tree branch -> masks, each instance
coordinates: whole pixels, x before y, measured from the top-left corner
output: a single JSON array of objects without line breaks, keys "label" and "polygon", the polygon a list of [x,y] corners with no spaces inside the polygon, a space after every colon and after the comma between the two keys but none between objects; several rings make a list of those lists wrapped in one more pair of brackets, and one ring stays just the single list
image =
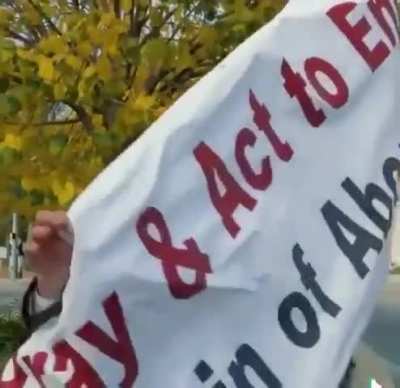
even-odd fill
[{"label": "tree branch", "polygon": [[152,76],[146,81],[145,85],[145,89],[148,95],[149,94],[153,94],[153,93],[157,86],[159,82],[165,78],[170,72],[169,70],[162,70],[156,75]]},{"label": "tree branch", "polygon": [[24,43],[29,46],[33,45],[34,42],[29,39],[30,38],[25,37],[22,35],[16,32],[11,30],[12,29],[7,29],[7,33],[11,36],[10,37],[23,43]]},{"label": "tree branch", "polygon": [[146,8],[144,12],[144,14],[143,18],[137,21],[137,28],[138,38],[141,34],[142,30],[146,23],[149,19],[150,15],[146,15],[147,13],[148,8]]},{"label": "tree branch", "polygon": [[[131,90],[133,86],[138,69],[138,66],[135,66],[132,72],[132,69],[129,70],[129,74],[127,74],[128,80],[127,79],[128,85],[127,90]],[[126,102],[128,98],[127,96],[123,101],[124,102]]]},{"label": "tree branch", "polygon": [[114,12],[117,19],[120,19],[121,17],[121,11],[120,0],[114,0]]},{"label": "tree branch", "polygon": [[174,8],[168,12],[159,28],[161,29],[162,28],[166,25],[174,14],[178,9],[179,8],[178,6]]},{"label": "tree branch", "polygon": [[176,35],[179,31],[181,28],[181,26],[179,25],[177,25],[174,30],[173,30],[171,35],[168,39],[168,43],[169,42],[173,41]]},{"label": "tree branch", "polygon": [[[175,7],[167,13],[162,22],[160,26],[157,27],[157,33],[155,33],[155,29],[153,27],[153,30],[145,36],[143,38],[140,43],[140,46],[143,46],[149,39],[154,38],[160,36],[160,32],[161,30],[168,22],[174,14],[177,11],[178,7]],[[135,36],[139,38],[141,30],[144,26],[149,17],[145,17],[141,22],[140,20],[140,25],[139,34]]]},{"label": "tree branch", "polygon": [[64,103],[74,110],[77,115],[79,119],[79,120],[88,131],[93,131],[94,127],[91,118],[84,108],[77,104],[69,102],[70,101],[61,101]]},{"label": "tree branch", "polygon": [[129,30],[132,35],[134,35],[134,31],[135,13],[135,0],[131,0],[131,9],[129,13],[129,15],[130,25]]},{"label": "tree branch", "polygon": [[2,124],[14,126],[33,126],[37,127],[48,126],[67,125],[79,123],[82,120],[78,119],[73,119],[71,120],[50,121],[31,123],[20,123],[16,122],[2,121]]},{"label": "tree branch", "polygon": [[[174,39],[177,33],[182,29],[182,25],[178,24],[173,30],[171,35],[168,40],[170,42]],[[190,11],[186,14],[184,18],[186,19],[190,17],[196,9],[196,4],[195,7],[194,5]]]},{"label": "tree branch", "polygon": [[133,37],[138,38],[140,37],[141,31],[141,27],[139,26],[140,6],[139,2],[132,0],[132,7],[130,13],[130,31]]},{"label": "tree branch", "polygon": [[32,0],[28,0],[29,4],[33,7],[46,22],[54,32],[56,32],[59,36],[63,36],[61,32],[53,22],[49,16],[43,11],[43,9]]},{"label": "tree branch", "polygon": [[[172,85],[180,84],[180,85],[196,77],[205,75],[207,72],[214,64],[207,64],[205,60],[196,65],[197,72],[190,67],[183,69],[179,73],[175,74],[173,78],[167,83],[160,85],[159,91],[164,92]],[[200,67],[204,64],[203,68]]]}]

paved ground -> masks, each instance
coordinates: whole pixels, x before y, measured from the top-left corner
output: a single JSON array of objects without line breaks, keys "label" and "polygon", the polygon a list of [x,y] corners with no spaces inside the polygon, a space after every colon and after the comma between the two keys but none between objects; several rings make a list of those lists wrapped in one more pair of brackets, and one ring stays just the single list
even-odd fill
[{"label": "paved ground", "polygon": [[19,305],[24,292],[29,282],[25,280],[21,281],[12,281],[4,279],[0,279],[0,313],[5,313],[11,310],[18,308]]},{"label": "paved ground", "polygon": [[384,293],[378,305],[373,318],[367,331],[365,336],[367,340],[374,349],[400,366],[400,278],[396,281],[391,281],[386,288]]},{"label": "paved ground", "polygon": [[397,386],[400,387],[400,276],[390,278],[388,283],[378,305],[374,315],[364,337],[366,342],[371,346],[373,350],[388,361],[390,370],[397,378]]}]

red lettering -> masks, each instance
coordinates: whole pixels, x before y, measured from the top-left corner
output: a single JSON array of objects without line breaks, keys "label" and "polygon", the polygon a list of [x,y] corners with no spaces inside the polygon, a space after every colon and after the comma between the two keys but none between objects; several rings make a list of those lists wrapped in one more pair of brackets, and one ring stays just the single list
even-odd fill
[{"label": "red lettering", "polygon": [[[74,369],[73,375],[65,387],[72,388],[81,388],[82,384],[86,384],[87,388],[96,388],[105,387],[98,375],[81,355],[77,352],[66,342],[62,341],[57,344],[53,348],[56,360],[54,370],[56,372],[62,372],[67,371],[68,361],[72,362]],[[45,352],[39,352],[31,356],[28,355],[21,358],[21,360],[29,370],[39,387],[46,388],[42,378],[46,374],[44,369],[49,355]],[[21,388],[25,386],[28,377],[14,358],[12,361],[14,369],[15,376],[13,380],[8,382],[0,381],[0,387],[5,388]]]},{"label": "red lettering", "polygon": [[[337,69],[332,64],[321,58],[314,57],[308,59],[305,63],[305,69],[308,80],[322,99],[323,99],[334,108],[338,109],[345,105],[349,97],[349,90],[347,84]],[[332,93],[327,89],[325,85],[321,83],[317,76],[318,72],[325,74],[332,82],[335,86],[337,92]]]},{"label": "red lettering", "polygon": [[249,128],[244,128],[237,134],[235,152],[236,160],[242,173],[246,180],[254,189],[261,190],[266,190],[272,182],[273,173],[272,170],[269,155],[262,160],[262,169],[260,173],[255,173],[248,160],[245,153],[247,147],[254,147],[257,139],[254,133]]},{"label": "red lettering", "polygon": [[250,94],[249,99],[250,105],[254,113],[254,122],[260,130],[264,133],[271,144],[276,154],[281,160],[286,162],[291,160],[294,152],[289,144],[281,141],[271,125],[271,117],[270,113],[265,105],[260,103],[252,90],[250,90]]},{"label": "red lettering", "polygon": [[135,351],[132,343],[118,295],[114,293],[103,302],[104,312],[111,325],[116,341],[95,324],[91,321],[87,322],[76,334],[81,338],[109,357],[122,364],[124,368],[124,379],[118,384],[122,388],[132,388],[138,374],[138,364]]},{"label": "red lettering", "polygon": [[[206,178],[209,194],[212,202],[215,208],[221,217],[224,225],[230,235],[235,238],[241,229],[233,217],[235,210],[241,205],[249,210],[253,210],[258,202],[248,194],[238,183],[230,173],[221,158],[207,145],[203,141],[194,149],[194,154]],[[225,194],[221,193],[218,187],[216,176],[218,177],[220,182],[224,185],[225,190]]]},{"label": "red lettering", "polygon": [[10,380],[4,381],[6,380],[0,380],[0,387],[3,388],[23,388],[28,378],[27,374],[24,371],[18,363],[16,357],[17,356],[13,357],[11,361],[14,373],[14,377]]},{"label": "red lettering", "polygon": [[286,90],[290,96],[292,98],[296,97],[302,109],[304,114],[308,121],[313,127],[317,127],[321,126],[326,119],[325,112],[321,109],[317,109],[314,104],[310,96],[307,92],[306,87],[306,83],[302,76],[294,71],[286,60],[287,59],[283,59],[281,70],[282,75],[285,81],[284,85]]},{"label": "red lettering", "polygon": [[67,341],[61,341],[54,345],[53,349],[56,360],[54,371],[57,372],[66,371],[68,366],[68,361],[70,361],[74,369],[73,374],[65,386],[68,388],[81,388],[83,384],[88,388],[101,388],[106,386],[98,374],[88,362],[81,354],[71,347]]},{"label": "red lettering", "polygon": [[[397,28],[398,26],[398,22],[396,10],[396,5],[392,1],[388,0],[369,0],[368,5],[375,18],[391,42],[394,48],[396,45],[399,37]],[[384,11],[392,18],[393,27],[391,27],[385,16]]]},{"label": "red lettering", "polygon": [[46,375],[45,374],[44,368],[49,355],[45,352],[40,352],[35,354],[32,358],[30,356],[26,356],[22,357],[22,359],[27,367],[28,367],[30,371],[37,381],[37,382],[41,388],[46,388],[42,380],[42,376]]},{"label": "red lettering", "polygon": [[[348,19],[348,15],[356,8],[357,4],[353,2],[346,2],[333,7],[328,11],[328,15],[339,29],[348,39],[353,46],[365,61],[374,73],[382,64],[390,54],[390,50],[386,44],[382,41],[378,42],[372,50],[367,45],[364,40],[372,28],[368,21],[365,17],[362,17],[354,26],[349,23]],[[378,8],[375,7],[376,13]]]},{"label": "red lettering", "polygon": [[[167,225],[161,212],[155,208],[149,207],[140,217],[136,226],[138,235],[148,251],[153,256],[162,260],[162,268],[167,281],[170,292],[176,299],[187,299],[192,297],[202,291],[207,287],[206,278],[206,274],[212,272],[210,265],[208,256],[200,252],[199,248],[195,240],[191,238],[184,242],[186,249],[175,248],[172,244],[171,236]],[[187,284],[181,279],[176,266],[181,266],[196,271],[195,283],[191,284]],[[155,226],[160,236],[161,241],[158,241],[149,234],[149,225]]]},{"label": "red lettering", "polygon": [[[124,367],[125,374],[123,379],[119,386],[122,388],[132,388],[138,374],[138,365],[135,352],[128,331],[120,302],[117,294],[115,292],[103,302],[103,308],[112,328],[116,341],[91,321],[87,322],[76,334],[85,341],[90,344],[109,357],[121,363]],[[68,370],[70,363],[74,369],[72,375],[65,386],[68,388],[80,388],[84,386],[88,388],[101,388],[106,386],[96,371],[82,355],[72,347],[67,341],[63,340],[55,344],[53,348],[55,359],[54,372],[64,372]],[[45,374],[45,365],[48,359],[48,353],[43,352],[39,352],[31,356],[23,356],[22,360],[31,373],[40,387],[46,388],[42,378]],[[15,377],[9,381],[0,380],[0,386],[3,388],[20,388],[24,387],[28,377],[14,357],[11,362],[14,370]]]}]

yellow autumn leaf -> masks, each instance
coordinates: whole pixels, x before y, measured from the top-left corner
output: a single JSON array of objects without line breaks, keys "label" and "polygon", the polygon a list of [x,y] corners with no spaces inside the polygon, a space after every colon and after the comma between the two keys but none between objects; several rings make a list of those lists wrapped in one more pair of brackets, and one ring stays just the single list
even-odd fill
[{"label": "yellow autumn leaf", "polygon": [[22,148],[22,140],[20,136],[12,134],[6,134],[3,144],[9,148],[16,149],[14,150],[20,151]]},{"label": "yellow autumn leaf", "polygon": [[44,52],[49,53],[60,54],[64,54],[68,52],[68,48],[63,40],[60,36],[57,36],[53,35],[41,41],[39,46]]},{"label": "yellow autumn leaf", "polygon": [[33,25],[35,26],[40,24],[42,21],[41,16],[33,7],[29,7],[31,8],[26,9],[25,14],[26,19]]},{"label": "yellow autumn leaf", "polygon": [[140,95],[134,100],[133,105],[133,107],[138,110],[146,111],[153,107],[155,104],[155,100],[153,96],[147,95]]},{"label": "yellow autumn leaf", "polygon": [[75,193],[75,187],[73,183],[69,181],[68,181],[64,184],[61,183],[59,179],[55,178],[57,179],[53,179],[51,187],[53,192],[57,198],[60,205],[65,205],[69,203],[74,197]]},{"label": "yellow autumn leaf", "polygon": [[103,13],[101,17],[101,19],[99,25],[100,28],[109,27],[115,20],[116,19],[114,13]]},{"label": "yellow autumn leaf", "polygon": [[113,57],[114,57],[119,54],[118,41],[118,35],[113,34],[108,32],[104,38],[104,47],[107,51],[107,53]]},{"label": "yellow autumn leaf", "polygon": [[30,50],[19,48],[17,51],[17,53],[18,57],[25,60],[32,61],[35,59],[35,55],[32,50]]},{"label": "yellow autumn leaf", "polygon": [[168,108],[164,106],[162,106],[155,110],[155,112],[154,112],[156,117],[159,117],[166,112]]},{"label": "yellow autumn leaf", "polygon": [[120,3],[121,8],[124,12],[128,12],[132,9],[132,5],[133,1],[131,0],[121,0],[121,5]]},{"label": "yellow autumn leaf", "polygon": [[79,99],[85,97],[87,88],[85,80],[81,80],[78,85],[78,93]]},{"label": "yellow autumn leaf", "polygon": [[20,127],[20,125],[16,124],[7,124],[5,123],[1,125],[1,131],[5,133],[11,133],[15,134],[19,133]]},{"label": "yellow autumn leaf", "polygon": [[110,62],[108,58],[104,55],[102,55],[99,59],[96,66],[97,73],[100,78],[105,81],[109,80],[111,78],[112,74],[112,67]]},{"label": "yellow autumn leaf", "polygon": [[96,72],[96,67],[92,65],[91,65],[87,67],[83,73],[82,78],[84,79],[92,77]]},{"label": "yellow autumn leaf", "polygon": [[67,88],[64,83],[60,81],[61,82],[57,82],[54,87],[54,96],[57,100],[61,100],[66,97],[65,96],[67,91]]},{"label": "yellow autumn leaf", "polygon": [[36,181],[33,177],[29,176],[23,176],[21,180],[21,185],[24,190],[28,192],[31,191],[32,191],[38,188],[37,186],[38,186]]},{"label": "yellow autumn leaf", "polygon": [[134,109],[129,109],[129,106],[127,106],[119,112],[119,117],[120,121],[123,125],[121,126],[125,126],[129,127],[141,120],[140,119],[136,113],[132,110]]},{"label": "yellow autumn leaf", "polygon": [[37,59],[37,61],[39,68],[39,76],[45,80],[52,81],[55,77],[55,70],[53,64],[52,59],[44,56],[43,55],[39,55]]},{"label": "yellow autumn leaf", "polygon": [[82,41],[84,42],[80,42],[77,46],[77,49],[76,49],[79,55],[85,58],[89,56],[92,52],[93,48],[89,41]]},{"label": "yellow autumn leaf", "polygon": [[98,114],[94,114],[92,117],[92,122],[94,126],[96,129],[103,126],[103,116]]},{"label": "yellow autumn leaf", "polygon": [[206,44],[204,45],[208,45],[211,43],[209,42],[213,42],[217,41],[218,37],[218,33],[216,29],[210,26],[205,26],[199,31],[198,38],[197,38],[199,42]]},{"label": "yellow autumn leaf", "polygon": [[103,32],[96,27],[94,26],[89,26],[87,30],[90,40],[90,41],[96,45],[100,45],[101,44],[103,40],[103,36],[104,32]]},{"label": "yellow autumn leaf", "polygon": [[190,45],[186,43],[182,43],[178,48],[176,53],[175,60],[175,67],[176,65],[178,71],[180,71],[184,69],[194,67],[195,63],[194,57],[193,56],[190,51]]},{"label": "yellow autumn leaf", "polygon": [[82,66],[82,62],[80,58],[74,55],[68,55],[67,57],[66,55],[65,61],[72,69],[76,70],[80,70],[81,66]]},{"label": "yellow autumn leaf", "polygon": [[0,10],[0,26],[3,27],[7,27],[7,26],[9,22],[12,18],[13,17],[11,12],[9,10],[1,9]]},{"label": "yellow autumn leaf", "polygon": [[234,5],[236,15],[240,21],[251,22],[256,16],[256,14],[250,11],[248,7],[246,5],[242,0],[235,0]]},{"label": "yellow autumn leaf", "polygon": [[67,182],[64,187],[64,189],[60,194],[58,198],[61,205],[65,205],[67,204],[74,198],[75,194],[75,187],[72,182]]}]

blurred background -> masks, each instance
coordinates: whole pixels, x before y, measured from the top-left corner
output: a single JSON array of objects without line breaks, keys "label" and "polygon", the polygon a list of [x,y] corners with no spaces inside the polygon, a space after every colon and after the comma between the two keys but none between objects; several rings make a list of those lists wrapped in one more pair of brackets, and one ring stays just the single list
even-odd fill
[{"label": "blurred background", "polygon": [[21,0],[0,0],[0,242],[8,232],[10,214],[15,211],[19,214],[22,233],[37,210],[42,208],[51,209],[66,208],[97,174],[128,145],[132,142],[182,94],[200,79],[247,37],[275,16],[284,4],[282,0]]}]

